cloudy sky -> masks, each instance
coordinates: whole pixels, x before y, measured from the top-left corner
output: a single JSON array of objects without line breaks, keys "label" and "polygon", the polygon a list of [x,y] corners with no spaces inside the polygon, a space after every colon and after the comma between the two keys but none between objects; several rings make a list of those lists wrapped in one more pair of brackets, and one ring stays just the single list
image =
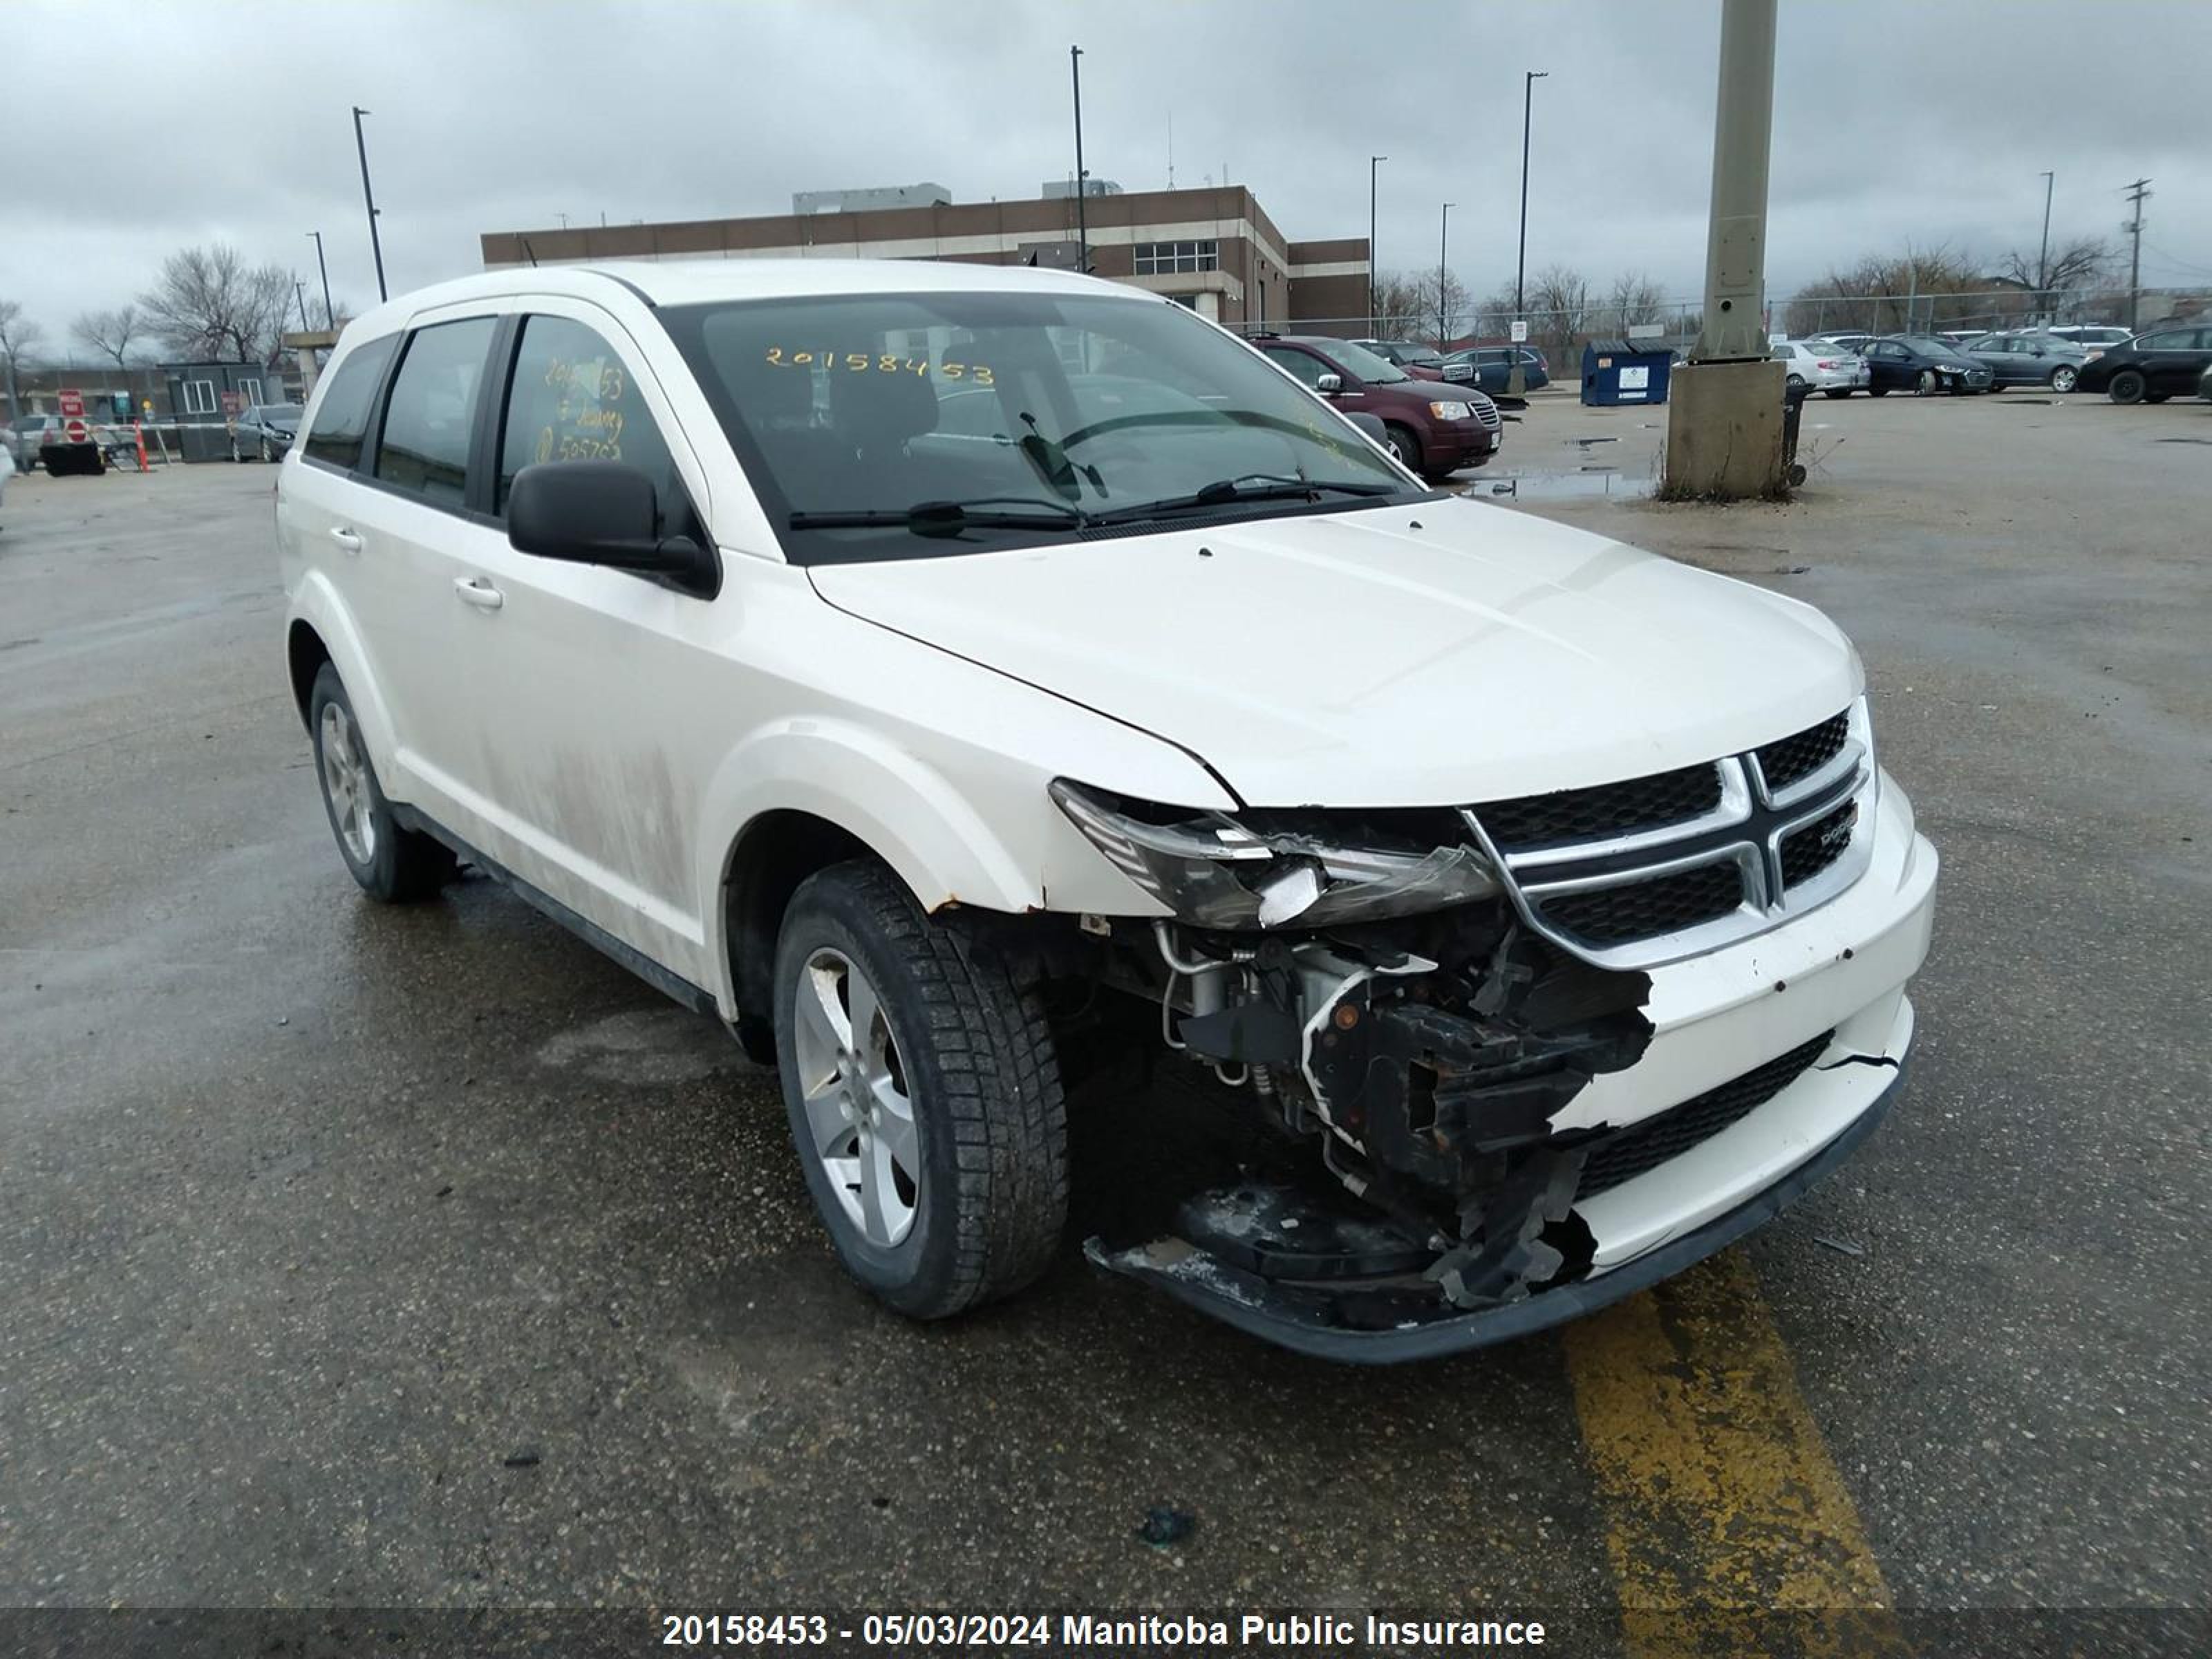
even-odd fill
[{"label": "cloudy sky", "polygon": [[[1555,4],[1282,0],[808,0],[636,4],[159,0],[98,8],[74,0],[9,0],[6,35],[9,162],[0,193],[0,288],[61,341],[77,311],[127,300],[174,247],[222,239],[315,281],[312,229],[324,230],[340,303],[374,297],[349,107],[364,106],[392,291],[477,269],[480,231],[785,211],[793,190],[936,179],[962,201],[1024,195],[1072,168],[1066,46],[1084,46],[1086,162],[1131,190],[1167,184],[1171,118],[1176,182],[1244,182],[1293,238],[1364,233],[1370,154],[1382,153],[1379,252],[1385,270],[1435,259],[1440,202],[1452,200],[1452,267],[1480,293],[1511,278],[1522,69],[1537,69],[1529,267],[1565,260],[1601,283],[1626,269],[1647,271],[1671,297],[1700,289],[1719,0],[1591,0]],[[2145,285],[2212,284],[2212,169],[2203,130],[2212,6],[2203,0],[1783,0],[1768,257],[1769,291],[1782,296],[1863,252],[1942,242],[1989,258],[2039,236],[2045,168],[2057,172],[2051,236],[2118,235],[2129,180],[2152,178],[2142,264]]]}]

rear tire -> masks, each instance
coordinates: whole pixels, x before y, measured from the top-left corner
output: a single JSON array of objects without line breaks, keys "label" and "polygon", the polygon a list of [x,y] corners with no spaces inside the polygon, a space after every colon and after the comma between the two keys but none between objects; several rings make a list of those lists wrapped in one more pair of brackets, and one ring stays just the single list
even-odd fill
[{"label": "rear tire", "polygon": [[836,865],[807,878],[794,893],[781,927],[774,978],[778,1060],[787,1109],[810,1194],[839,1256],[853,1277],[894,1310],[920,1320],[952,1316],[1024,1288],[1050,1265],[1065,1225],[1068,1191],[1065,1103],[1058,1065],[1041,997],[962,923],[933,921],[889,871],[870,860]]},{"label": "rear tire", "polygon": [[1868,389],[1869,397],[1881,398],[1887,395],[1890,388],[1882,386],[1871,386]]},{"label": "rear tire", "polygon": [[2108,398],[2116,404],[2130,404],[2143,401],[2148,392],[2147,379],[2139,369],[2126,368],[2115,373],[2108,386]]},{"label": "rear tire", "polygon": [[2079,373],[2073,366],[2062,365],[2051,370],[2047,384],[2051,391],[2060,393],[2069,393],[2075,390]]},{"label": "rear tire", "polygon": [[380,902],[404,902],[432,896],[456,874],[455,855],[435,838],[400,826],[378,782],[348,696],[334,665],[325,662],[316,675],[309,701],[309,726],[323,802],[343,859],[362,890]]}]

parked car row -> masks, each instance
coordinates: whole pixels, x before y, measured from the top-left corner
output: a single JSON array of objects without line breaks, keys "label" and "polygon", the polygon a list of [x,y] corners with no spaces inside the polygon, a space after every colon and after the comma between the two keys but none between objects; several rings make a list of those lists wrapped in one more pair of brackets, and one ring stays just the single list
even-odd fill
[{"label": "parked car row", "polygon": [[2064,394],[2076,390],[2106,393],[2115,403],[2157,402],[2192,393],[2212,365],[2212,325],[2162,326],[2115,343],[2103,337],[2121,331],[2094,327],[1990,332],[1958,343],[1941,334],[1822,336],[1776,343],[1771,355],[1784,364],[1789,386],[1842,398],[1860,389],[1876,398],[1903,390],[1920,395],[1978,392],[2014,386],[2043,386]]}]

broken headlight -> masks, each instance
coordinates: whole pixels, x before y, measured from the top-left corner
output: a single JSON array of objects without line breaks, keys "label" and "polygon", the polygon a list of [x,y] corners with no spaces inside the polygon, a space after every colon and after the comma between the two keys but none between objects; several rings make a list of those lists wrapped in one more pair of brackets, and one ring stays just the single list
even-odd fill
[{"label": "broken headlight", "polygon": [[1130,801],[1060,778],[1049,787],[1054,802],[1111,862],[1186,923],[1221,929],[1342,924],[1395,917],[1492,897],[1501,890],[1493,869],[1451,811],[1251,813],[1240,817]]}]

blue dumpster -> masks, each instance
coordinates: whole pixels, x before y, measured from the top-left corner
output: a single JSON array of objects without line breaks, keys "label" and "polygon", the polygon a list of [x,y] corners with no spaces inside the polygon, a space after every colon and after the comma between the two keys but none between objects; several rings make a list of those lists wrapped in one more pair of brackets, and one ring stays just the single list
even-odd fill
[{"label": "blue dumpster", "polygon": [[1672,351],[1654,343],[1634,343],[1625,340],[1594,340],[1586,344],[1583,358],[1580,401],[1585,405],[1603,406],[1665,403],[1672,360]]}]

